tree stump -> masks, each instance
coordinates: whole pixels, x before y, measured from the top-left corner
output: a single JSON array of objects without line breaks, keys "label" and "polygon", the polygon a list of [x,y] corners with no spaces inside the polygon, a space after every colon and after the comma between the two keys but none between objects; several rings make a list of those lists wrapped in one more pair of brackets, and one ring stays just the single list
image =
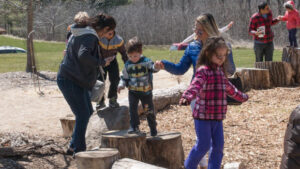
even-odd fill
[{"label": "tree stump", "polygon": [[291,64],[292,68],[295,73],[294,79],[296,83],[300,83],[300,49],[298,48],[289,47],[285,47],[284,49],[283,47],[282,60],[283,61],[287,62]]},{"label": "tree stump", "polygon": [[145,150],[143,154],[143,158],[147,163],[156,165],[172,169],[178,169],[182,167],[183,166],[184,158],[184,154],[181,137],[181,133],[177,132],[166,132],[162,133],[158,133],[158,135],[154,137],[149,136],[148,138],[147,136]]},{"label": "tree stump", "polygon": [[112,166],[115,161],[119,159],[119,153],[117,149],[103,148],[96,151],[88,151],[76,153],[75,156],[77,167],[79,169],[111,169]]},{"label": "tree stump", "polygon": [[270,74],[271,85],[275,87],[290,86],[294,84],[294,78],[293,80],[294,72],[290,63],[286,62],[273,62],[269,61],[267,62],[256,62],[255,65],[256,68],[267,69],[269,70]]},{"label": "tree stump", "polygon": [[146,134],[129,134],[128,135],[127,130],[123,130],[119,131],[111,131],[104,133],[103,134],[101,140],[101,148],[116,148],[119,150],[121,158],[129,158],[134,159],[140,161],[142,161],[142,151],[146,141]]},{"label": "tree stump", "polygon": [[75,117],[73,116],[67,116],[63,118],[60,118],[61,125],[63,130],[63,137],[71,137],[73,133],[73,131],[75,124]]},{"label": "tree stump", "polygon": [[126,158],[122,158],[124,159],[121,159],[117,161],[113,164],[112,169],[166,169],[164,168],[148,164],[138,161]]},{"label": "tree stump", "polygon": [[251,68],[238,68],[236,72],[236,76],[237,76],[241,79],[242,85],[242,91],[248,91],[251,89],[266,89],[271,88],[271,86],[269,70],[265,69]]}]

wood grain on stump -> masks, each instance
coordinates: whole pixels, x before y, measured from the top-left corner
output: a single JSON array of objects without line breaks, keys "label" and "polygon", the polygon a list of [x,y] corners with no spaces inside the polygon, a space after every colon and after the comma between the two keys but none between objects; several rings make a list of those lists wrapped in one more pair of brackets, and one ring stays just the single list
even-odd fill
[{"label": "wood grain on stump", "polygon": [[300,49],[298,48],[289,47],[285,47],[284,49],[283,47],[282,60],[283,61],[290,63],[294,72],[295,72],[294,79],[296,83],[300,83]]},{"label": "wood grain on stump", "polygon": [[75,117],[73,116],[66,116],[68,117],[60,118],[60,120],[63,132],[63,137],[71,137],[72,135],[75,124]]},{"label": "wood grain on stump", "polygon": [[118,130],[114,131],[110,131],[103,134],[101,140],[101,148],[115,148],[119,150],[121,158],[129,158],[141,161],[142,159],[142,151],[146,141],[146,134],[129,134],[128,135],[127,130],[123,130],[119,131]]},{"label": "wood grain on stump", "polygon": [[290,86],[294,84],[294,78],[293,80],[294,72],[290,63],[286,62],[273,62],[269,61],[267,62],[256,62],[255,65],[256,68],[267,69],[269,70],[270,75],[271,85],[275,87]]},{"label": "wood grain on stump", "polygon": [[166,169],[164,168],[148,164],[138,161],[126,158],[122,158],[124,159],[121,159],[117,161],[113,164],[112,169]]},{"label": "wood grain on stump", "polygon": [[268,69],[250,68],[238,68],[236,72],[236,76],[240,77],[242,84],[242,91],[247,91],[251,89],[266,89],[271,88],[271,84],[269,71]]},{"label": "wood grain on stump", "polygon": [[106,148],[102,148],[96,151],[88,151],[76,153],[75,156],[77,167],[79,169],[111,169],[112,166],[115,161],[119,159],[119,153],[117,149]]},{"label": "wood grain on stump", "polygon": [[145,149],[143,153],[143,158],[147,163],[168,168],[177,169],[181,168],[183,166],[184,158],[184,154],[181,137],[181,133],[177,132],[161,132],[163,133],[158,133],[158,135],[154,137],[148,136],[146,139],[146,144]]}]

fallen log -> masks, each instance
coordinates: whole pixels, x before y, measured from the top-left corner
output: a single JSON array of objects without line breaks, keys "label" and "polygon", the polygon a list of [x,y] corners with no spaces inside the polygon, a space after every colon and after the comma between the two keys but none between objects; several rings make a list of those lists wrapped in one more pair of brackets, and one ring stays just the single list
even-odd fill
[{"label": "fallen log", "polygon": [[251,89],[266,89],[271,88],[271,84],[269,71],[268,69],[252,68],[238,68],[235,75],[239,77],[241,79],[242,85],[242,91],[248,91]]},{"label": "fallen log", "polygon": [[268,69],[270,74],[271,85],[275,87],[278,87],[289,86],[293,85],[295,81],[294,82],[293,75],[294,77],[294,72],[292,68],[290,63],[286,62],[273,62],[269,61],[267,62],[256,62],[255,65],[256,68],[264,69]]},{"label": "fallen log", "polygon": [[283,47],[282,60],[283,61],[290,63],[294,72],[295,72],[294,77],[294,79],[296,83],[300,83],[300,50],[299,48],[289,47],[285,47],[284,49]]}]

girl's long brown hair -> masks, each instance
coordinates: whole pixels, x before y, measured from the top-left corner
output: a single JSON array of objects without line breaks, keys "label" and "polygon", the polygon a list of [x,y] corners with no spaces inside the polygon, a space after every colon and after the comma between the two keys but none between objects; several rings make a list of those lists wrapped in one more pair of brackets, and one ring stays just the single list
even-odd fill
[{"label": "girl's long brown hair", "polygon": [[[214,68],[212,60],[212,56],[215,55],[218,48],[226,48],[227,50],[227,57],[230,52],[229,48],[224,39],[225,38],[219,37],[211,37],[207,39],[202,49],[198,58],[196,67],[198,68],[205,65],[210,67],[213,68]],[[227,58],[226,56],[225,61],[222,67],[224,73],[227,75],[226,67],[228,63],[228,56]]]}]

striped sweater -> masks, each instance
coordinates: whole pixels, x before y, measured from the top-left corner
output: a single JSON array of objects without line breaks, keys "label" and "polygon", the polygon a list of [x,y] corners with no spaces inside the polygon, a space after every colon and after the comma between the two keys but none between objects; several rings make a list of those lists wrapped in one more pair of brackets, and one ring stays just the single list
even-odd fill
[{"label": "striped sweater", "polygon": [[153,82],[152,84],[153,78],[151,73],[156,72],[160,71],[154,68],[154,64],[150,59],[143,56],[142,55],[138,62],[134,63],[129,60],[125,63],[124,70],[123,68],[121,79],[119,83],[119,87],[128,87],[128,90],[134,92],[140,92],[146,94],[148,94],[152,92],[153,86]]}]

